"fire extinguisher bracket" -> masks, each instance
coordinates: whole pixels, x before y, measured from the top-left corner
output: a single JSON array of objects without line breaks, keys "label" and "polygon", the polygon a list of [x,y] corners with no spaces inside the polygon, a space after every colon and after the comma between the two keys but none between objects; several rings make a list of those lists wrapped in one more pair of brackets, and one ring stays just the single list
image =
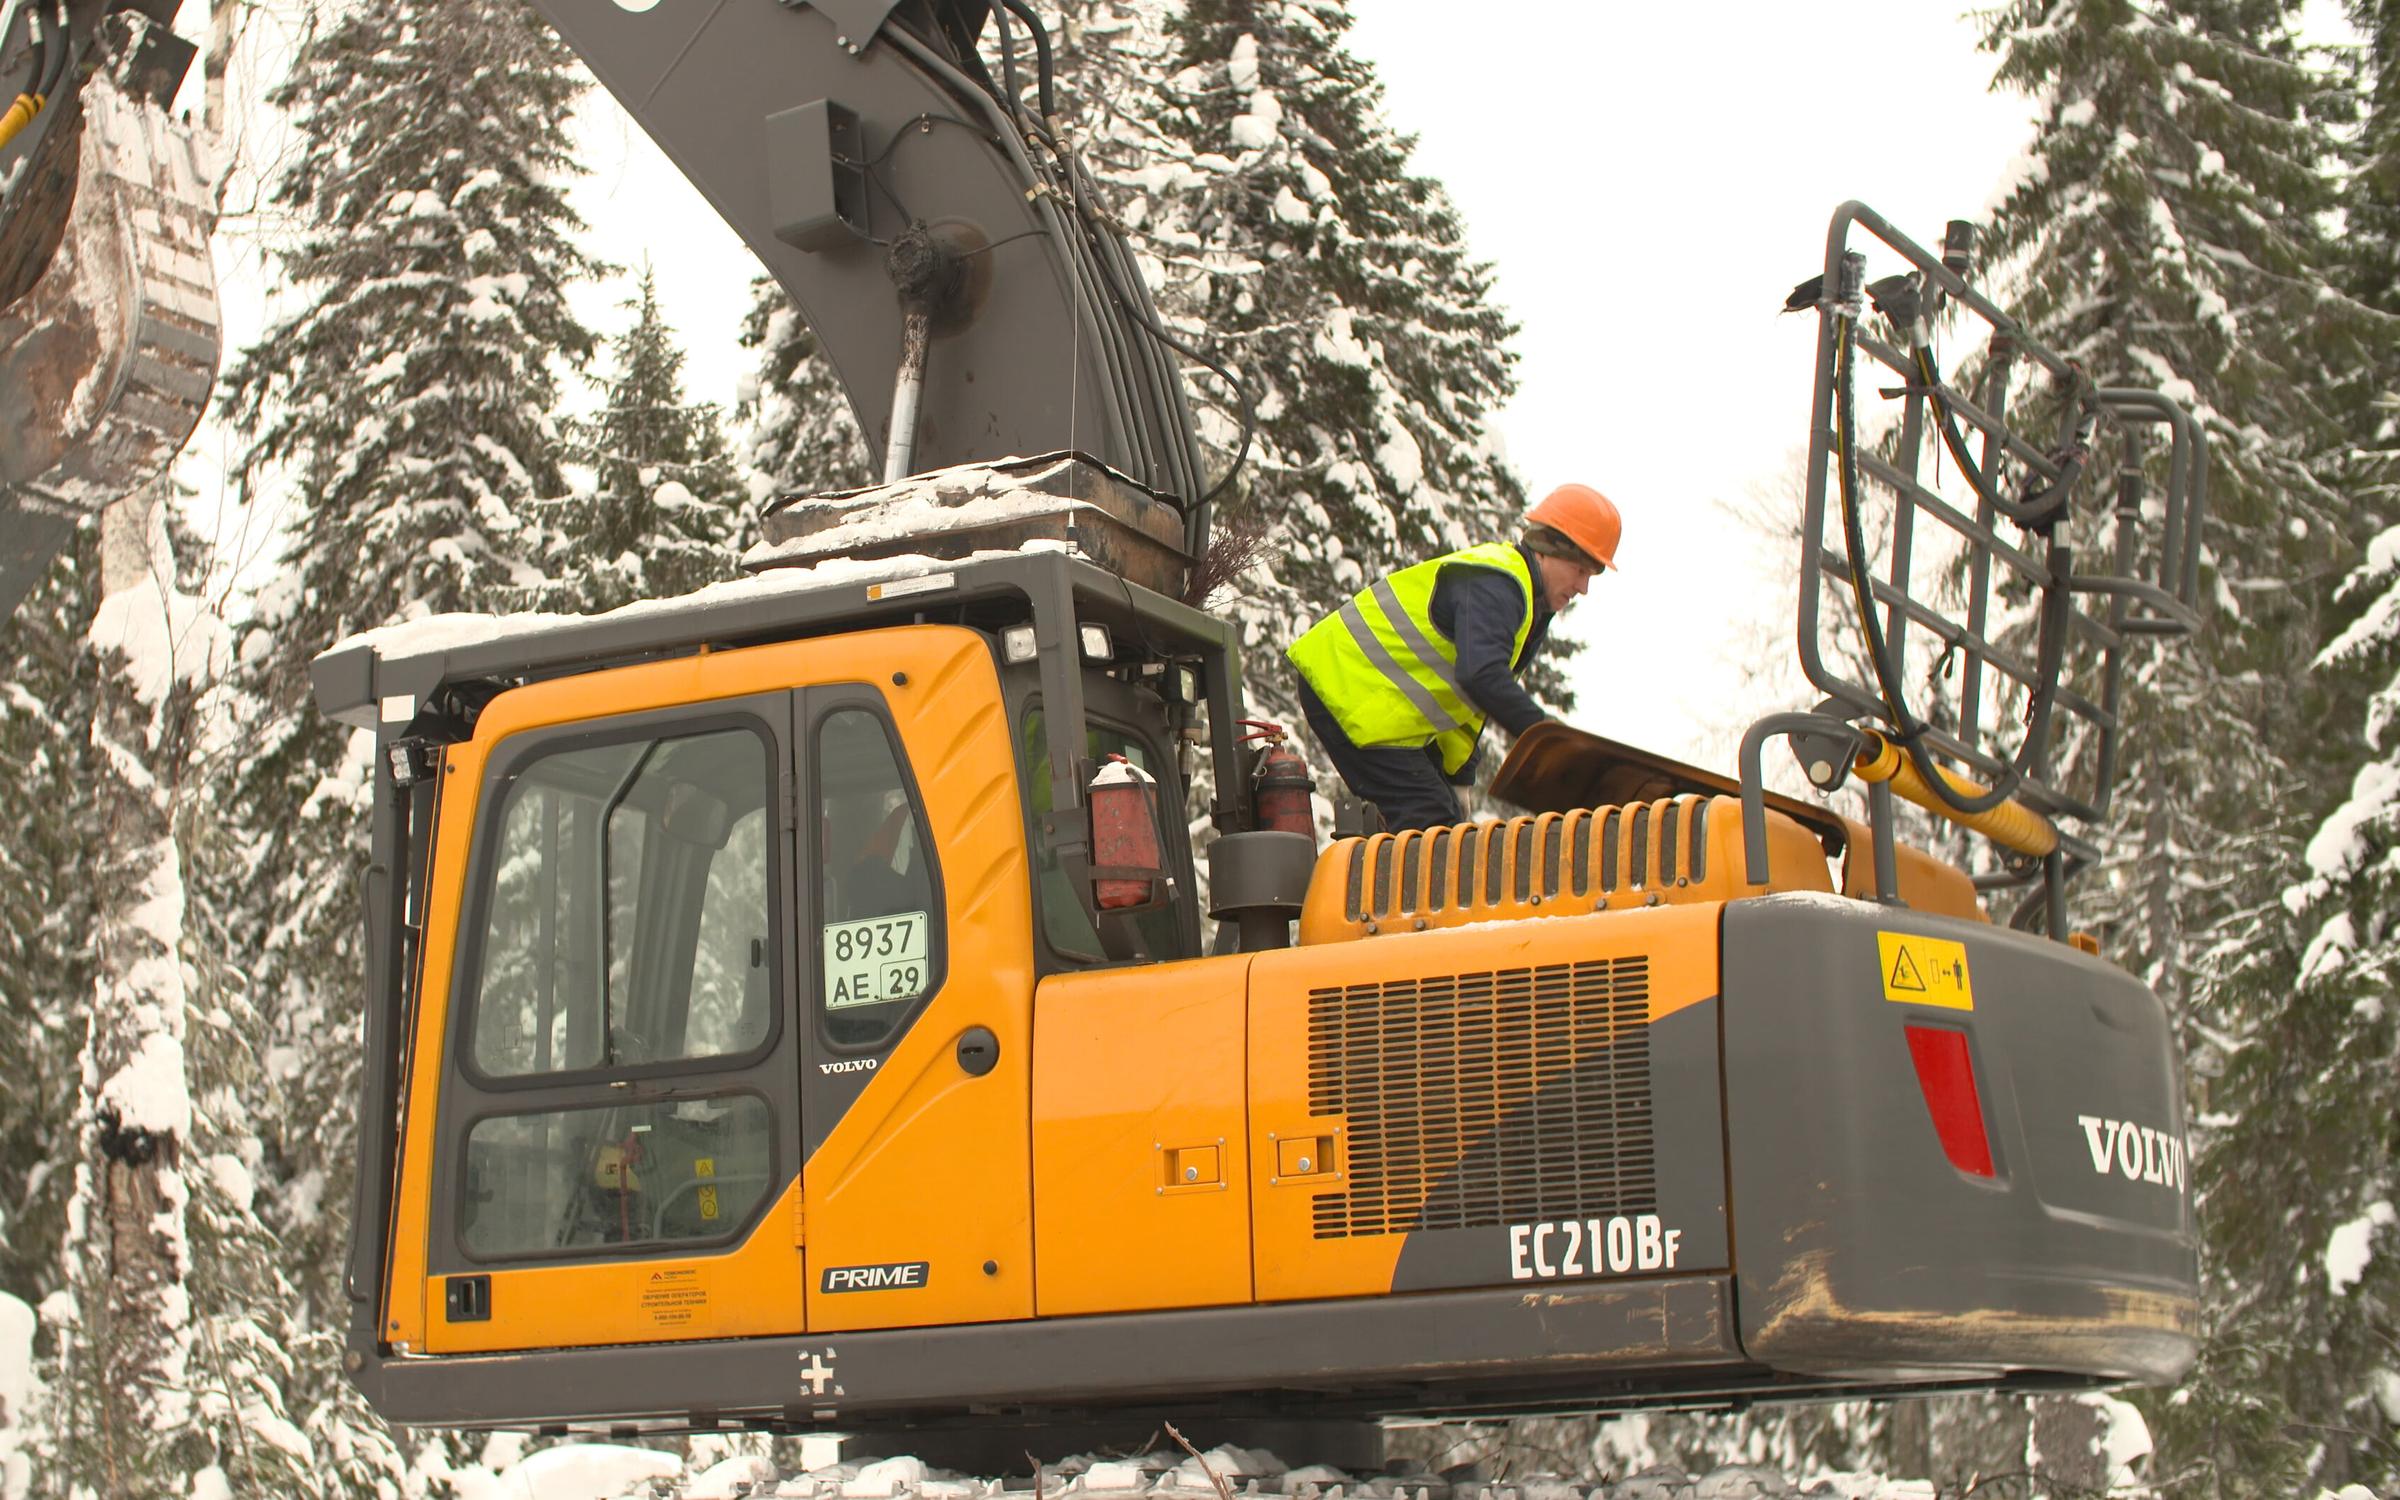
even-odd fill
[{"label": "fire extinguisher bracket", "polygon": [[1315,841],[1307,835],[1276,831],[1253,831],[1222,836],[1207,847],[1210,871],[1210,917],[1224,920],[1247,910],[1269,910],[1296,917],[1303,904],[1316,859]]}]

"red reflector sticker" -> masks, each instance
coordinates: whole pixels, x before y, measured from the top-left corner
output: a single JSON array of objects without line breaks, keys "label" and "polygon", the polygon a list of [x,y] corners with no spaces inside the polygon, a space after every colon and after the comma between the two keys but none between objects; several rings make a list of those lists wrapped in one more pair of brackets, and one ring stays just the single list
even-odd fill
[{"label": "red reflector sticker", "polygon": [[1952,1165],[1969,1174],[1988,1178],[1996,1176],[1966,1036],[1956,1030],[1910,1025],[1905,1031],[1920,1086],[1941,1146]]}]

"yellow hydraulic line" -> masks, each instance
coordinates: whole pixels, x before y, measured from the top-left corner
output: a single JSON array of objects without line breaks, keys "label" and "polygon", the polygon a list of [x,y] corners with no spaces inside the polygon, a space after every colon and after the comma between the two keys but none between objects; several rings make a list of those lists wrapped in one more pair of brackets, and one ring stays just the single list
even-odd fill
[{"label": "yellow hydraulic line", "polygon": [[0,114],[0,146],[4,146],[40,113],[46,102],[42,95],[27,93],[18,95],[5,114]]},{"label": "yellow hydraulic line", "polygon": [[[2004,846],[2027,856],[2046,856],[2058,847],[2059,835],[2053,823],[2012,797],[1982,813],[1965,814],[1949,806],[1926,784],[1900,747],[1878,731],[1862,728],[1862,747],[1855,759],[1855,772],[1863,781],[1889,782],[1894,793],[1959,825],[1982,833]],[[1938,765],[1935,769],[1953,791],[1965,799],[1986,796],[1989,790]]]}]

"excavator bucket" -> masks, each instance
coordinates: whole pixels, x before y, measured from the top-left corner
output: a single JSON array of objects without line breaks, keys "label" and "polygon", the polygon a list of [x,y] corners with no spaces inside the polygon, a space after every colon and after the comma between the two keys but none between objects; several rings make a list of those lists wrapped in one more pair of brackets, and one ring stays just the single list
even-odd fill
[{"label": "excavator bucket", "polygon": [[[83,519],[162,474],[205,410],[220,350],[218,303],[207,245],[210,202],[205,174],[189,130],[170,121],[164,107],[189,53],[158,18],[135,11],[97,22],[89,32],[59,26],[54,10],[41,47],[57,80],[42,96],[45,107],[0,144],[0,617],[16,608]],[[35,5],[19,6],[0,38],[0,102],[34,96]],[[85,7],[63,10],[72,23]]]}]

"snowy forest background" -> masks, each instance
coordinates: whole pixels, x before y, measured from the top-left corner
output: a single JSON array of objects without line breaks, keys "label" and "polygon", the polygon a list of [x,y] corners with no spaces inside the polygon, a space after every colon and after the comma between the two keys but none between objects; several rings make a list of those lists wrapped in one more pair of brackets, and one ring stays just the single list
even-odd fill
[{"label": "snowy forest background", "polygon": [[[202,111],[227,160],[222,254],[263,257],[293,310],[227,359],[214,439],[238,485],[286,524],[200,527],[185,494],[112,510],[0,634],[0,1078],[0,1495],[463,1495],[519,1459],[527,1443],[398,1436],[365,1409],[338,1371],[354,1113],[366,742],[313,714],[307,661],[344,633],[437,611],[601,608],[730,576],[762,495],[861,481],[867,458],[803,327],[767,284],[742,327],[684,332],[753,350],[758,377],[730,413],[690,400],[649,268],[595,243],[567,205],[572,111],[607,106],[563,47],[514,0],[215,0]],[[2004,297],[2049,345],[2176,393],[2209,424],[2218,458],[2204,568],[2216,618],[2192,647],[2144,663],[2109,865],[2080,887],[2079,920],[2174,1007],[2190,1068],[2207,1295],[2203,1360],[2181,1389],[2132,1393],[2155,1451],[2100,1481],[2183,1497],[2400,1490],[2400,1059],[2392,982],[2400,941],[2400,0],[2352,0],[2356,44],[2303,44],[2288,0],[2013,0],[1981,18],[1997,81],[2040,101],[2028,161],[1990,223]],[[1415,175],[1337,0],[1039,0],[1060,38],[1062,89],[1172,325],[1222,350],[1258,390],[1258,444],[1234,507],[1274,540],[1237,598],[1260,709],[1290,714],[1272,648],[1377,571],[1503,531],[1525,498],[1487,429],[1515,382],[1508,321],[1440,184]],[[2066,1492],[2081,1479],[2029,1477],[2038,1402],[1956,1397],[1929,1402],[1526,1427],[1460,1439],[1499,1465],[1592,1473],[1747,1461],[1926,1478],[1944,1494]],[[574,315],[567,289],[597,279],[624,289],[631,328],[605,343]]]}]

